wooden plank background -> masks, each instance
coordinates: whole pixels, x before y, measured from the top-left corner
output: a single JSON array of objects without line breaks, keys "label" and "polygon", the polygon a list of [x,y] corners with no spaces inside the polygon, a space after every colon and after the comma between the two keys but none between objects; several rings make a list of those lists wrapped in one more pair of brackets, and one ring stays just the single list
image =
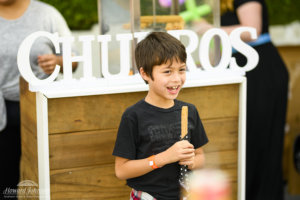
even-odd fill
[{"label": "wooden plank background", "polygon": [[[21,147],[22,155],[21,153],[20,174],[20,181],[29,180],[33,181],[38,184],[38,164],[37,147],[37,143],[36,110],[36,102],[35,93],[33,93],[28,91],[28,84],[21,77],[20,82],[20,105],[21,113],[20,111],[21,117]],[[29,199],[34,199],[30,197],[22,196],[22,199],[26,200]]]},{"label": "wooden plank background", "polygon": [[300,75],[300,45],[296,46],[282,46],[278,47],[279,52],[283,59],[288,69],[289,73],[289,92],[286,127],[288,127],[287,131],[285,135],[285,144],[283,166],[284,172],[284,176],[288,186],[288,192],[293,195],[300,195],[300,173],[297,172],[294,163],[294,157],[293,153],[294,143],[297,136],[300,136]]},{"label": "wooden plank background", "polygon": [[[116,136],[117,130],[122,114],[126,108],[144,97],[147,92],[136,92],[132,93],[88,96],[80,97],[49,99],[48,103],[49,121],[50,174],[51,186],[51,199],[100,199],[117,200],[128,199],[130,189],[125,185],[125,181],[121,181],[116,178],[114,172],[114,159],[112,152]],[[237,156],[238,134],[238,121],[239,87],[237,83],[232,85],[228,85],[204,87],[186,88],[182,90],[178,99],[194,104],[197,108],[210,141],[204,148],[206,156],[206,167],[222,169],[227,173],[232,184],[233,194],[233,199],[236,199],[237,191]],[[22,169],[23,177],[35,181],[37,176],[37,155],[34,149],[29,150],[26,146],[36,143],[36,129],[34,129],[36,121],[32,114],[35,110],[34,103],[35,95],[27,91],[27,89],[24,85],[22,95],[22,110],[27,110],[22,116],[24,130],[22,129],[22,138],[24,153],[22,160]],[[31,104],[30,111],[29,111],[27,104]],[[33,162],[29,160],[29,158],[33,158]]]}]

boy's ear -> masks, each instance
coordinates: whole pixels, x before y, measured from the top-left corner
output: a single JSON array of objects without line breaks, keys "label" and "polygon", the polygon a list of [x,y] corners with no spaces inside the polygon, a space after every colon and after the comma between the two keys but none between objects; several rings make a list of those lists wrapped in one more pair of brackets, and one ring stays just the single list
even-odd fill
[{"label": "boy's ear", "polygon": [[150,78],[147,74],[142,67],[139,69],[139,71],[141,76],[144,80],[148,82],[148,81]]}]

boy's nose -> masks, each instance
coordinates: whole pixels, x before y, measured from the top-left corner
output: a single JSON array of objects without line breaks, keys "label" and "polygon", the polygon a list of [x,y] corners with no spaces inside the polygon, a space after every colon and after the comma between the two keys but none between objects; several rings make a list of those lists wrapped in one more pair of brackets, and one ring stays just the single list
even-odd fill
[{"label": "boy's nose", "polygon": [[172,79],[175,83],[176,80],[176,82],[180,82],[181,81],[181,77],[179,73],[174,73]]}]

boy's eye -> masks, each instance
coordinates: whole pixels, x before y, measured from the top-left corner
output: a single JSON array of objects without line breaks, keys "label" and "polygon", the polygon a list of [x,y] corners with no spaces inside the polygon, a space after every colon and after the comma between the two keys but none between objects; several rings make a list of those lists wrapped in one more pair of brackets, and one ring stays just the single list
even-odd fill
[{"label": "boy's eye", "polygon": [[171,73],[171,70],[168,70],[164,71],[164,73],[169,74]]},{"label": "boy's eye", "polygon": [[180,71],[186,71],[186,68],[181,68]]}]

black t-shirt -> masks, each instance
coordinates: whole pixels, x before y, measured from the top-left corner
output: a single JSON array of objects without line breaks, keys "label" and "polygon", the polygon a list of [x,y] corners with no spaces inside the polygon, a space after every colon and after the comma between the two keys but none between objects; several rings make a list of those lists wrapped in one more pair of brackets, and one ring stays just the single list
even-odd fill
[{"label": "black t-shirt", "polygon": [[266,6],[264,0],[234,0],[234,11],[230,12],[232,11],[225,12],[225,13],[221,15],[221,26],[226,26],[240,24],[236,11],[238,7],[244,4],[244,3],[253,2],[253,1],[258,2],[262,5],[262,34],[264,33],[268,33],[268,25],[269,27],[268,20],[268,14]]},{"label": "black t-shirt", "polygon": [[[115,145],[113,155],[132,160],[143,159],[164,151],[180,140],[181,130],[181,110],[182,106],[188,106],[188,135],[190,139],[190,143],[193,144],[195,149],[202,146],[208,142],[206,134],[198,114],[197,110],[194,105],[175,100],[175,103],[173,107],[166,109],[156,107],[142,100],[128,108],[124,113],[121,120]],[[127,180],[127,185],[135,189],[143,191],[148,193],[160,200],[174,200],[179,199],[180,193],[178,178],[179,180],[179,164],[176,162],[164,166],[139,177],[130,179]]]}]

